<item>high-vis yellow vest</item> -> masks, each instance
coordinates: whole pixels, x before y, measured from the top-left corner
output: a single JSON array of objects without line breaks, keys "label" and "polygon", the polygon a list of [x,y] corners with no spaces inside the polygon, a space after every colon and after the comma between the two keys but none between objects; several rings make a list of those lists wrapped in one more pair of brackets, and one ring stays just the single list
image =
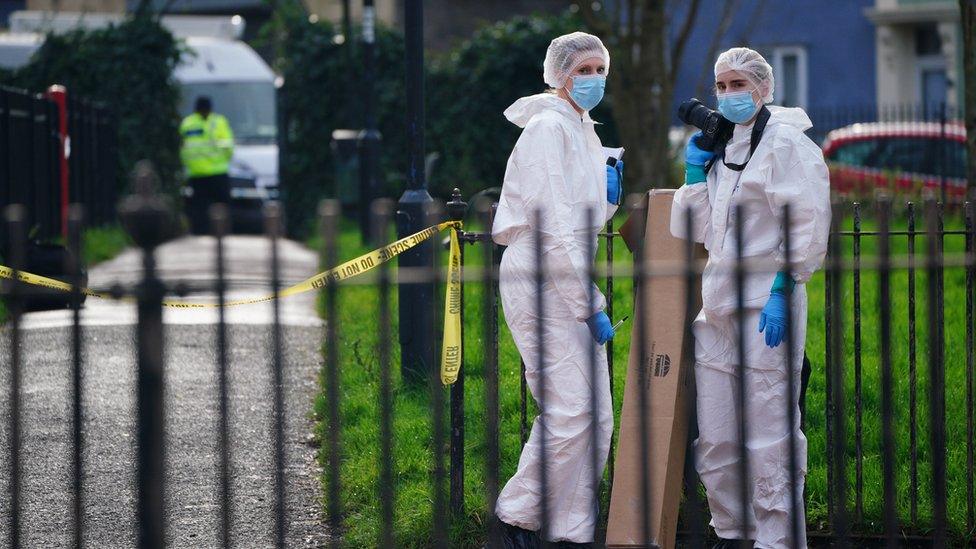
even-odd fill
[{"label": "high-vis yellow vest", "polygon": [[181,159],[188,177],[203,177],[226,174],[233,151],[234,137],[229,124],[224,116],[210,112],[207,118],[203,118],[199,113],[193,113],[185,118],[180,125],[180,133],[182,138]]}]

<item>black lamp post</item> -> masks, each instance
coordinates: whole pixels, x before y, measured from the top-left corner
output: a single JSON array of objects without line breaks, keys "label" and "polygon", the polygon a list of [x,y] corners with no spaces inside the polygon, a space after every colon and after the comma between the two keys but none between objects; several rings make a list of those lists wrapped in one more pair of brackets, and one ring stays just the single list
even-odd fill
[{"label": "black lamp post", "polygon": [[[428,205],[433,201],[426,188],[425,173],[424,114],[423,5],[422,0],[404,0],[405,34],[407,140],[409,149],[409,159],[407,177],[408,186],[398,202],[397,229],[400,238],[422,230],[426,221]],[[401,368],[404,379],[419,381],[426,380],[430,369],[436,367],[434,337],[435,284],[432,276],[430,281],[399,284],[399,337],[401,348]],[[433,239],[399,256],[399,267],[415,269],[433,268]]]}]

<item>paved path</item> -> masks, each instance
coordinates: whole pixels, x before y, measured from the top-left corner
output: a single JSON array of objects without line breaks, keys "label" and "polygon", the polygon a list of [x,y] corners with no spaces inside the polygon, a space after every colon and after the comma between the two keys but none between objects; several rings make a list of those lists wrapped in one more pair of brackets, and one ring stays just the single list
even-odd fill
[{"label": "paved path", "polygon": [[[135,433],[135,310],[133,305],[90,300],[83,316],[85,353],[84,388],[85,422],[85,526],[87,547],[134,547],[135,539],[134,437]],[[169,310],[165,313],[167,513],[167,536],[170,547],[216,547],[218,522],[216,434],[217,420],[216,311]],[[26,547],[60,547],[70,543],[70,312],[56,311],[28,314],[24,319],[23,411],[24,523],[22,531]],[[230,346],[229,369],[231,404],[235,547],[269,547],[272,543],[270,305],[261,304],[228,310]],[[286,437],[289,547],[321,547],[328,539],[320,514],[321,496],[310,415],[320,364],[321,329],[312,294],[282,300],[286,379]],[[226,244],[233,298],[267,294],[268,243],[259,237],[231,237]],[[164,280],[204,283],[211,279],[213,240],[204,236],[173,241],[159,249],[159,265]],[[106,288],[117,282],[130,283],[139,277],[140,254],[132,249],[90,272],[91,287]],[[316,254],[293,242],[282,241],[282,276],[291,283],[316,272]],[[8,473],[0,474],[0,545],[6,545],[9,529]],[[9,417],[9,368],[0,373],[0,419]],[[0,424],[0,466],[9,466],[9,424]],[[9,364],[9,330],[0,337],[0,357]],[[210,300],[212,296],[192,295],[193,300]]]}]

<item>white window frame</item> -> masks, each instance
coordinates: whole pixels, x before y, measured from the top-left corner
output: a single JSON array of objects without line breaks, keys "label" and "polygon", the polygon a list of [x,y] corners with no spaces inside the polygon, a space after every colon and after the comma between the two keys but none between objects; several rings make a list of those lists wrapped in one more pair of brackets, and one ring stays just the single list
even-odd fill
[{"label": "white window frame", "polygon": [[788,56],[795,56],[797,59],[797,102],[799,107],[803,108],[807,108],[808,95],[808,72],[807,53],[805,47],[801,46],[779,46],[773,48],[772,63],[776,83],[774,91],[776,98],[781,98],[784,91],[784,81],[779,78],[784,75],[783,64],[784,58]]}]

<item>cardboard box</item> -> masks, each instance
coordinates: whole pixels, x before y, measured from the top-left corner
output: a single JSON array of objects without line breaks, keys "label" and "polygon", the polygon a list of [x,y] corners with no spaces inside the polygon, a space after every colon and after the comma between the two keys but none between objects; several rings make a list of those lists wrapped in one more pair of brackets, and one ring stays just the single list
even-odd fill
[{"label": "cardboard box", "polygon": [[[684,275],[679,270],[673,275],[645,277],[644,307],[635,307],[631,345],[622,411],[606,542],[608,548],[647,547],[643,538],[641,488],[644,473],[650,477],[650,537],[656,547],[670,549],[674,547],[683,481],[688,428],[688,405],[694,402],[693,343],[690,337],[686,338],[686,304]],[[686,241],[672,237],[669,228],[674,190],[652,190],[647,195],[646,224],[629,220],[629,225],[644,228],[644,255],[650,269],[682,266],[686,255]],[[649,446],[646,460],[642,459],[639,372],[641,366],[645,372]],[[700,310],[700,289],[694,287],[694,312]],[[644,359],[642,365],[639,328],[644,324]],[[703,250],[698,250],[697,257],[703,256]],[[643,324],[638,316],[645,314]]]}]

